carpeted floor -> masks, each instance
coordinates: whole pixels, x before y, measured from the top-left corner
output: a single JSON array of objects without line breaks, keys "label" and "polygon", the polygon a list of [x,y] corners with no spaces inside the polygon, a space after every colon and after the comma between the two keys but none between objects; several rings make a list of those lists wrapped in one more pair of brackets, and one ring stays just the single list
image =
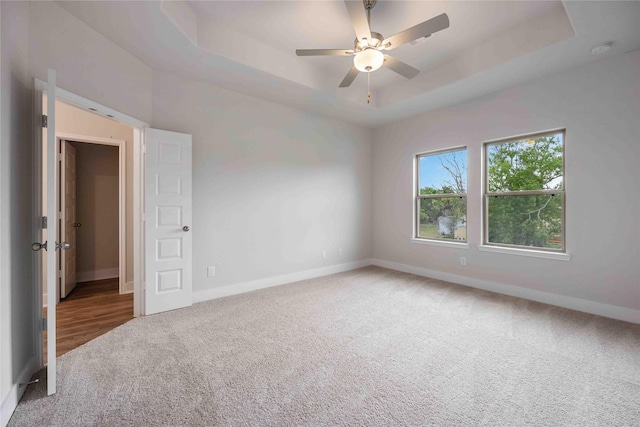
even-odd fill
[{"label": "carpeted floor", "polygon": [[44,382],[29,388],[10,422],[10,426],[72,425],[129,426],[303,426],[310,425],[389,426],[420,425],[453,426],[535,425],[540,426],[640,426],[640,326],[374,267],[368,268],[201,303],[190,308],[134,320],[58,358],[58,393],[47,399]]}]

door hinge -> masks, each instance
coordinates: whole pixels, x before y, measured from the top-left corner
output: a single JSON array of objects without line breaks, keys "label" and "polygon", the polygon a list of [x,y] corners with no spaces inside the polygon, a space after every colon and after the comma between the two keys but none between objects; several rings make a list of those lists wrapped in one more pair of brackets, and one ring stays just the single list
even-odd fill
[{"label": "door hinge", "polygon": [[47,128],[48,126],[48,119],[47,115],[42,115],[42,126],[43,128]]},{"label": "door hinge", "polygon": [[146,213],[142,213],[141,218],[142,216],[142,222],[146,222]]},{"label": "door hinge", "polygon": [[142,153],[145,154],[146,152],[146,144],[142,145]]},{"label": "door hinge", "polygon": [[47,229],[48,221],[48,220],[47,216],[43,216],[42,219],[42,229]]},{"label": "door hinge", "polygon": [[43,317],[42,329],[45,331],[47,330],[48,323],[48,319],[47,317]]}]

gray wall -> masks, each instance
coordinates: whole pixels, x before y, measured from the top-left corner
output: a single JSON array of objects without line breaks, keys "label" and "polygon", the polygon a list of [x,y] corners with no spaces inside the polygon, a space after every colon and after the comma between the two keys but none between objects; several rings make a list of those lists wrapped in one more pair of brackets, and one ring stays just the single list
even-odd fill
[{"label": "gray wall", "polygon": [[0,134],[0,237],[0,348],[0,398],[3,403],[16,394],[12,387],[31,373],[28,368],[35,363],[34,356],[33,318],[35,306],[33,302],[35,297],[32,278],[32,253],[30,248],[34,215],[32,193],[32,152],[33,142],[31,129],[32,121],[32,84],[28,71],[28,4],[1,2],[0,6],[2,37],[1,35],[0,82],[1,89]]},{"label": "gray wall", "polygon": [[[153,127],[193,134],[193,287],[195,292],[221,286],[370,258],[371,150],[370,131],[359,127],[219,88],[154,71],[153,98]],[[216,277],[206,277],[206,268],[216,265]],[[322,249],[327,250],[327,258],[322,257]]]},{"label": "gray wall", "polygon": [[[374,237],[373,254],[374,258],[485,281],[639,310],[640,306],[640,200],[638,166],[640,162],[640,90],[640,50],[630,54],[606,58],[601,61],[469,102],[376,129],[374,133],[373,228]],[[556,128],[566,128],[566,245],[571,258],[570,262],[484,252],[476,248],[481,242],[481,154],[483,141]],[[464,250],[411,243],[413,198],[413,157],[417,153],[466,144],[469,153],[468,234],[470,250]],[[459,266],[460,256],[467,256],[467,267]]]},{"label": "gray wall", "polygon": [[55,69],[57,73],[57,86],[136,118],[147,123],[151,123],[151,98],[152,70],[141,61],[101,35],[54,2],[29,2],[29,37],[22,40],[23,44],[28,42],[29,71],[33,77],[46,81],[47,69]]}]

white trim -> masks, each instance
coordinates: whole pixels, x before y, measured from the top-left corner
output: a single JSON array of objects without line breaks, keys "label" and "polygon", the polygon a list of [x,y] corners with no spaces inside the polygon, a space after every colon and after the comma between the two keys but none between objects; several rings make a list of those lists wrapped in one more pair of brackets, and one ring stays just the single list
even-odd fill
[{"label": "white trim", "polygon": [[143,211],[144,165],[142,150],[143,140],[143,131],[139,128],[134,128],[133,163],[133,170],[138,172],[133,174],[133,231],[133,259],[134,299],[133,303],[134,313],[134,317],[145,315],[143,294],[144,290],[143,286],[145,257],[144,250],[144,215]]},{"label": "white trim", "polygon": [[[63,140],[75,142],[118,147],[119,159],[119,177],[118,181],[119,197],[119,211],[118,209],[119,235],[118,245],[119,251],[119,294],[125,293],[124,289],[126,282],[126,263],[127,259],[126,248],[126,169],[126,141],[124,140],[63,133],[56,133],[58,140]],[[91,280],[100,280],[98,279],[88,279]]]},{"label": "white trim", "polygon": [[88,271],[76,272],[77,282],[83,282],[99,280],[118,278],[120,269],[117,267],[112,268]]},{"label": "white trim", "polygon": [[560,127],[541,131],[536,131],[505,137],[496,138],[488,140],[482,141],[482,144],[492,144],[508,142],[520,140],[526,138],[531,138],[543,136],[554,133],[562,132],[566,132],[566,127]]},{"label": "white trim", "polygon": [[[56,99],[60,100],[64,100],[65,103],[72,105],[83,110],[88,110],[93,113],[122,124],[136,128],[145,128],[150,126],[149,124],[90,100],[63,89],[56,87]],[[37,88],[43,87],[46,92],[46,84],[47,83],[35,78]]]},{"label": "white trim", "polygon": [[570,261],[571,257],[570,254],[535,250],[531,249],[511,248],[494,246],[484,245],[477,245],[479,251],[490,252],[513,255],[514,255],[548,259],[566,261]]},{"label": "white trim", "polygon": [[128,282],[126,282],[124,287],[123,292],[120,293],[122,294],[126,294],[133,293],[134,291],[134,282],[132,281]]},{"label": "white trim", "polygon": [[201,290],[193,292],[193,303],[201,302],[232,295],[244,293],[266,288],[329,275],[365,267],[371,265],[371,259],[366,259],[358,261],[341,264],[310,270],[303,271],[284,275],[271,277],[247,282],[243,282],[216,288]]},{"label": "white trim", "polygon": [[418,238],[411,238],[409,242],[416,244],[428,245],[437,246],[447,247],[457,249],[469,250],[469,244],[460,242],[450,241],[443,240],[443,241]]},{"label": "white trim", "polygon": [[372,259],[372,264],[381,267],[445,281],[470,287],[526,299],[556,306],[634,323],[640,323],[640,311],[628,308],[545,292],[468,277],[389,261],[377,259]]},{"label": "white trim", "polygon": [[[118,144],[119,158],[119,210],[118,214],[119,226],[119,293],[122,294],[125,292],[126,282],[127,260],[127,223],[126,219],[127,205],[126,201],[127,199],[126,161],[126,140]],[[131,140],[129,144],[134,143]]]},{"label": "white trim", "polygon": [[68,133],[56,132],[57,139],[62,139],[73,142],[78,142],[102,145],[116,146],[119,147],[124,145],[126,141],[124,140],[115,139],[99,137],[82,135],[72,134]]},{"label": "white trim", "polygon": [[5,397],[0,408],[0,425],[5,426],[7,425],[27,387],[26,386],[20,387],[20,384],[26,384],[30,379],[34,372],[38,370],[40,365],[35,354],[28,362]]}]

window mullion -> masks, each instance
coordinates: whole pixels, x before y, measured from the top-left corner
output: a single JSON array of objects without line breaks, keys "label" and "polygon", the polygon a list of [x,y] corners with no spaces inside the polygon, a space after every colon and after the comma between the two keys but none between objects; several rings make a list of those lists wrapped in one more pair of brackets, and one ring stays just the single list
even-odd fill
[{"label": "window mullion", "polygon": [[420,199],[425,199],[434,198],[432,199],[439,198],[462,198],[467,197],[467,193],[459,193],[457,194],[423,194],[416,196]]},{"label": "window mullion", "polygon": [[523,190],[519,191],[513,191],[491,192],[486,192],[485,194],[490,197],[499,196],[514,196],[537,195],[545,195],[564,194],[564,190]]}]

